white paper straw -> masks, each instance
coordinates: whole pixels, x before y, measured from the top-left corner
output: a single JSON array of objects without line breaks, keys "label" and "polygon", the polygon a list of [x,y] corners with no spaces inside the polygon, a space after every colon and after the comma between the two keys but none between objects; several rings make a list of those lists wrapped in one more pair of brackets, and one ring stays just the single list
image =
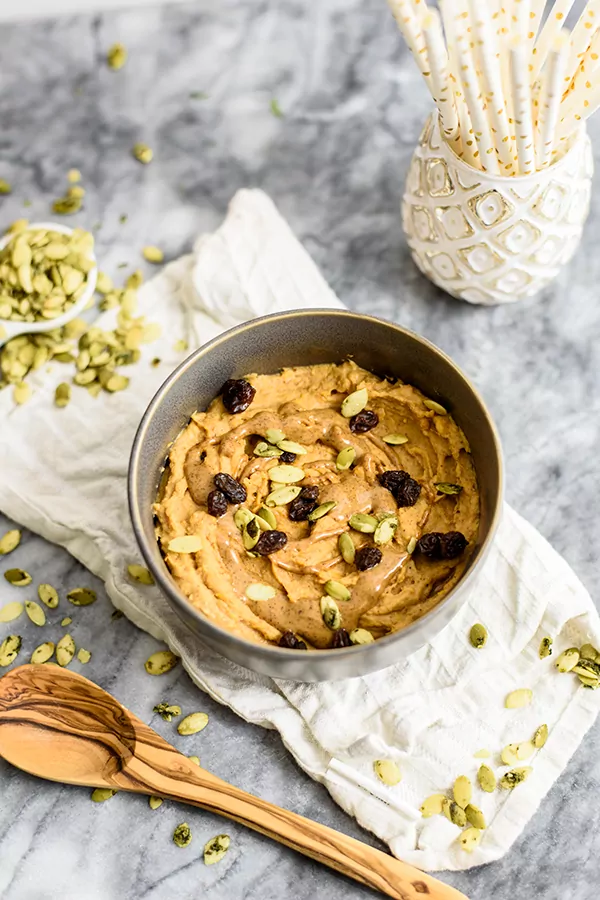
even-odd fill
[{"label": "white paper straw", "polygon": [[578,67],[586,52],[591,42],[594,32],[600,25],[600,0],[590,0],[587,4],[572,31],[570,46],[570,52],[567,69],[568,73],[574,76]]},{"label": "white paper straw", "polygon": [[556,136],[556,129],[564,85],[564,80],[569,50],[569,42],[570,34],[565,28],[555,40],[554,44],[550,52],[544,74],[540,96],[539,111],[539,118],[536,133],[536,163],[538,169],[543,169],[550,164]]},{"label": "white paper straw", "polygon": [[485,94],[487,107],[493,130],[499,159],[505,174],[512,174],[514,170],[514,154],[501,71],[499,43],[492,21],[490,10],[481,0],[469,0],[469,8],[472,25],[472,32],[475,38],[477,61]]},{"label": "white paper straw", "polygon": [[533,35],[532,40],[535,42],[542,26],[543,16],[546,5],[546,0],[532,0],[530,15],[530,28]]},{"label": "white paper straw", "polygon": [[512,40],[510,48],[510,65],[512,89],[519,174],[531,174],[535,168],[535,159],[531,93],[525,43],[522,38],[517,36]]},{"label": "white paper straw", "polygon": [[533,52],[533,59],[532,82],[538,78],[555,40],[565,24],[565,20],[576,0],[556,0],[536,41]]},{"label": "white paper straw", "polygon": [[449,56],[449,73],[453,86],[456,107],[458,115],[461,138],[461,148],[459,154],[463,160],[472,166],[481,170],[481,166],[475,154],[477,150],[471,119],[465,100],[460,78],[457,48],[457,37],[454,18],[455,12],[452,0],[440,0],[440,9],[444,25]]},{"label": "white paper straw", "polygon": [[426,3],[422,0],[387,0],[399,28],[403,35],[428,86],[431,91],[431,80],[425,42],[421,25],[421,21],[427,11]]},{"label": "white paper straw", "polygon": [[423,30],[427,52],[433,97],[439,110],[442,129],[445,138],[454,148],[460,136],[459,131],[459,123],[452,85],[449,75],[449,63],[448,54],[444,41],[440,16],[436,10],[431,10],[423,20]]},{"label": "white paper straw", "polygon": [[578,106],[583,107],[586,99],[595,86],[599,83],[598,72],[600,68],[600,26],[594,33],[589,46],[568,86],[563,101],[563,110],[569,111]]}]

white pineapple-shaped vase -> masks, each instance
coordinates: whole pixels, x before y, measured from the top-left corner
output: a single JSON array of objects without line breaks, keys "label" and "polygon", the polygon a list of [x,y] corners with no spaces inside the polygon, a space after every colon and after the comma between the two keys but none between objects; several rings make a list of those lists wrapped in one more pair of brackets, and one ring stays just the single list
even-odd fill
[{"label": "white pineapple-shaped vase", "polygon": [[453,296],[471,303],[489,305],[513,302],[536,293],[550,281],[573,255],[579,243],[589,208],[593,162],[590,141],[584,126],[574,137],[565,155],[546,169],[526,176],[510,177],[491,174],[475,169],[457,157],[441,136],[437,114],[432,114],[425,126],[410,165],[402,206],[403,225],[414,260],[421,271],[437,285]]}]

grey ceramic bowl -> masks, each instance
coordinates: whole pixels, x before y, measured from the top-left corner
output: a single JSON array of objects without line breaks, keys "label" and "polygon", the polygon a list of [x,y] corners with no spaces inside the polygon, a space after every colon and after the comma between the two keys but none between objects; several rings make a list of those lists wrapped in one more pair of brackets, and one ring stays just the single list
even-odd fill
[{"label": "grey ceramic bowl", "polygon": [[[501,449],[496,429],[478,393],[452,361],[428,341],[391,323],[347,311],[303,309],[257,319],[225,333],[193,353],[164,383],[145,412],[134,442],[129,470],[129,501],[134,530],[143,555],[157,583],[183,621],[200,640],[240,666],[274,677],[309,682],[358,676],[401,661],[439,633],[461,607],[490,546],[500,516],[503,490]],[[295,651],[245,641],[211,623],[187,602],[165,565],[155,538],[152,511],[169,446],[196,410],[206,409],[226,380],[252,373],[274,373],[281,367],[341,361],[351,356],[359,365],[378,374],[397,377],[416,386],[449,409],[470,442],[481,492],[481,520],[479,538],[462,579],[437,607],[405,629],[367,645],[335,650]]]}]

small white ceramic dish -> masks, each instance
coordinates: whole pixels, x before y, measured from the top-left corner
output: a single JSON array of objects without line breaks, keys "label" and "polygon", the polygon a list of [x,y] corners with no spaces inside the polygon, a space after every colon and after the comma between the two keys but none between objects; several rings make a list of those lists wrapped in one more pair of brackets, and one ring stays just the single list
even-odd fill
[{"label": "small white ceramic dish", "polygon": [[[0,347],[9,340],[21,334],[32,334],[50,331],[62,327],[75,318],[84,310],[94,293],[97,280],[98,268],[95,256],[92,252],[91,257],[96,264],[86,276],[86,288],[79,300],[70,307],[62,316],[46,321],[26,322],[14,321],[0,318]],[[48,222],[36,222],[29,225],[27,230],[43,229],[56,231],[65,234],[71,234],[74,229],[64,225]],[[13,236],[11,232],[0,238],[0,251],[4,248]]]}]

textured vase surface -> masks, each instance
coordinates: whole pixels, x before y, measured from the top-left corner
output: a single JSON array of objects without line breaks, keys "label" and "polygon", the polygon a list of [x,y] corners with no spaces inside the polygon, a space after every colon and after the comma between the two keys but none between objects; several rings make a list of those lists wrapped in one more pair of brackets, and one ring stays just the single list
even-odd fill
[{"label": "textured vase surface", "polygon": [[547,169],[530,175],[510,178],[479,171],[459,159],[441,137],[437,114],[433,114],[426,123],[410,165],[402,206],[403,225],[414,260],[421,271],[437,285],[455,297],[472,303],[487,305],[509,303],[534,294],[546,285],[572,256],[578,246],[589,210],[593,162],[590,140],[584,128],[576,135],[564,157]]}]

